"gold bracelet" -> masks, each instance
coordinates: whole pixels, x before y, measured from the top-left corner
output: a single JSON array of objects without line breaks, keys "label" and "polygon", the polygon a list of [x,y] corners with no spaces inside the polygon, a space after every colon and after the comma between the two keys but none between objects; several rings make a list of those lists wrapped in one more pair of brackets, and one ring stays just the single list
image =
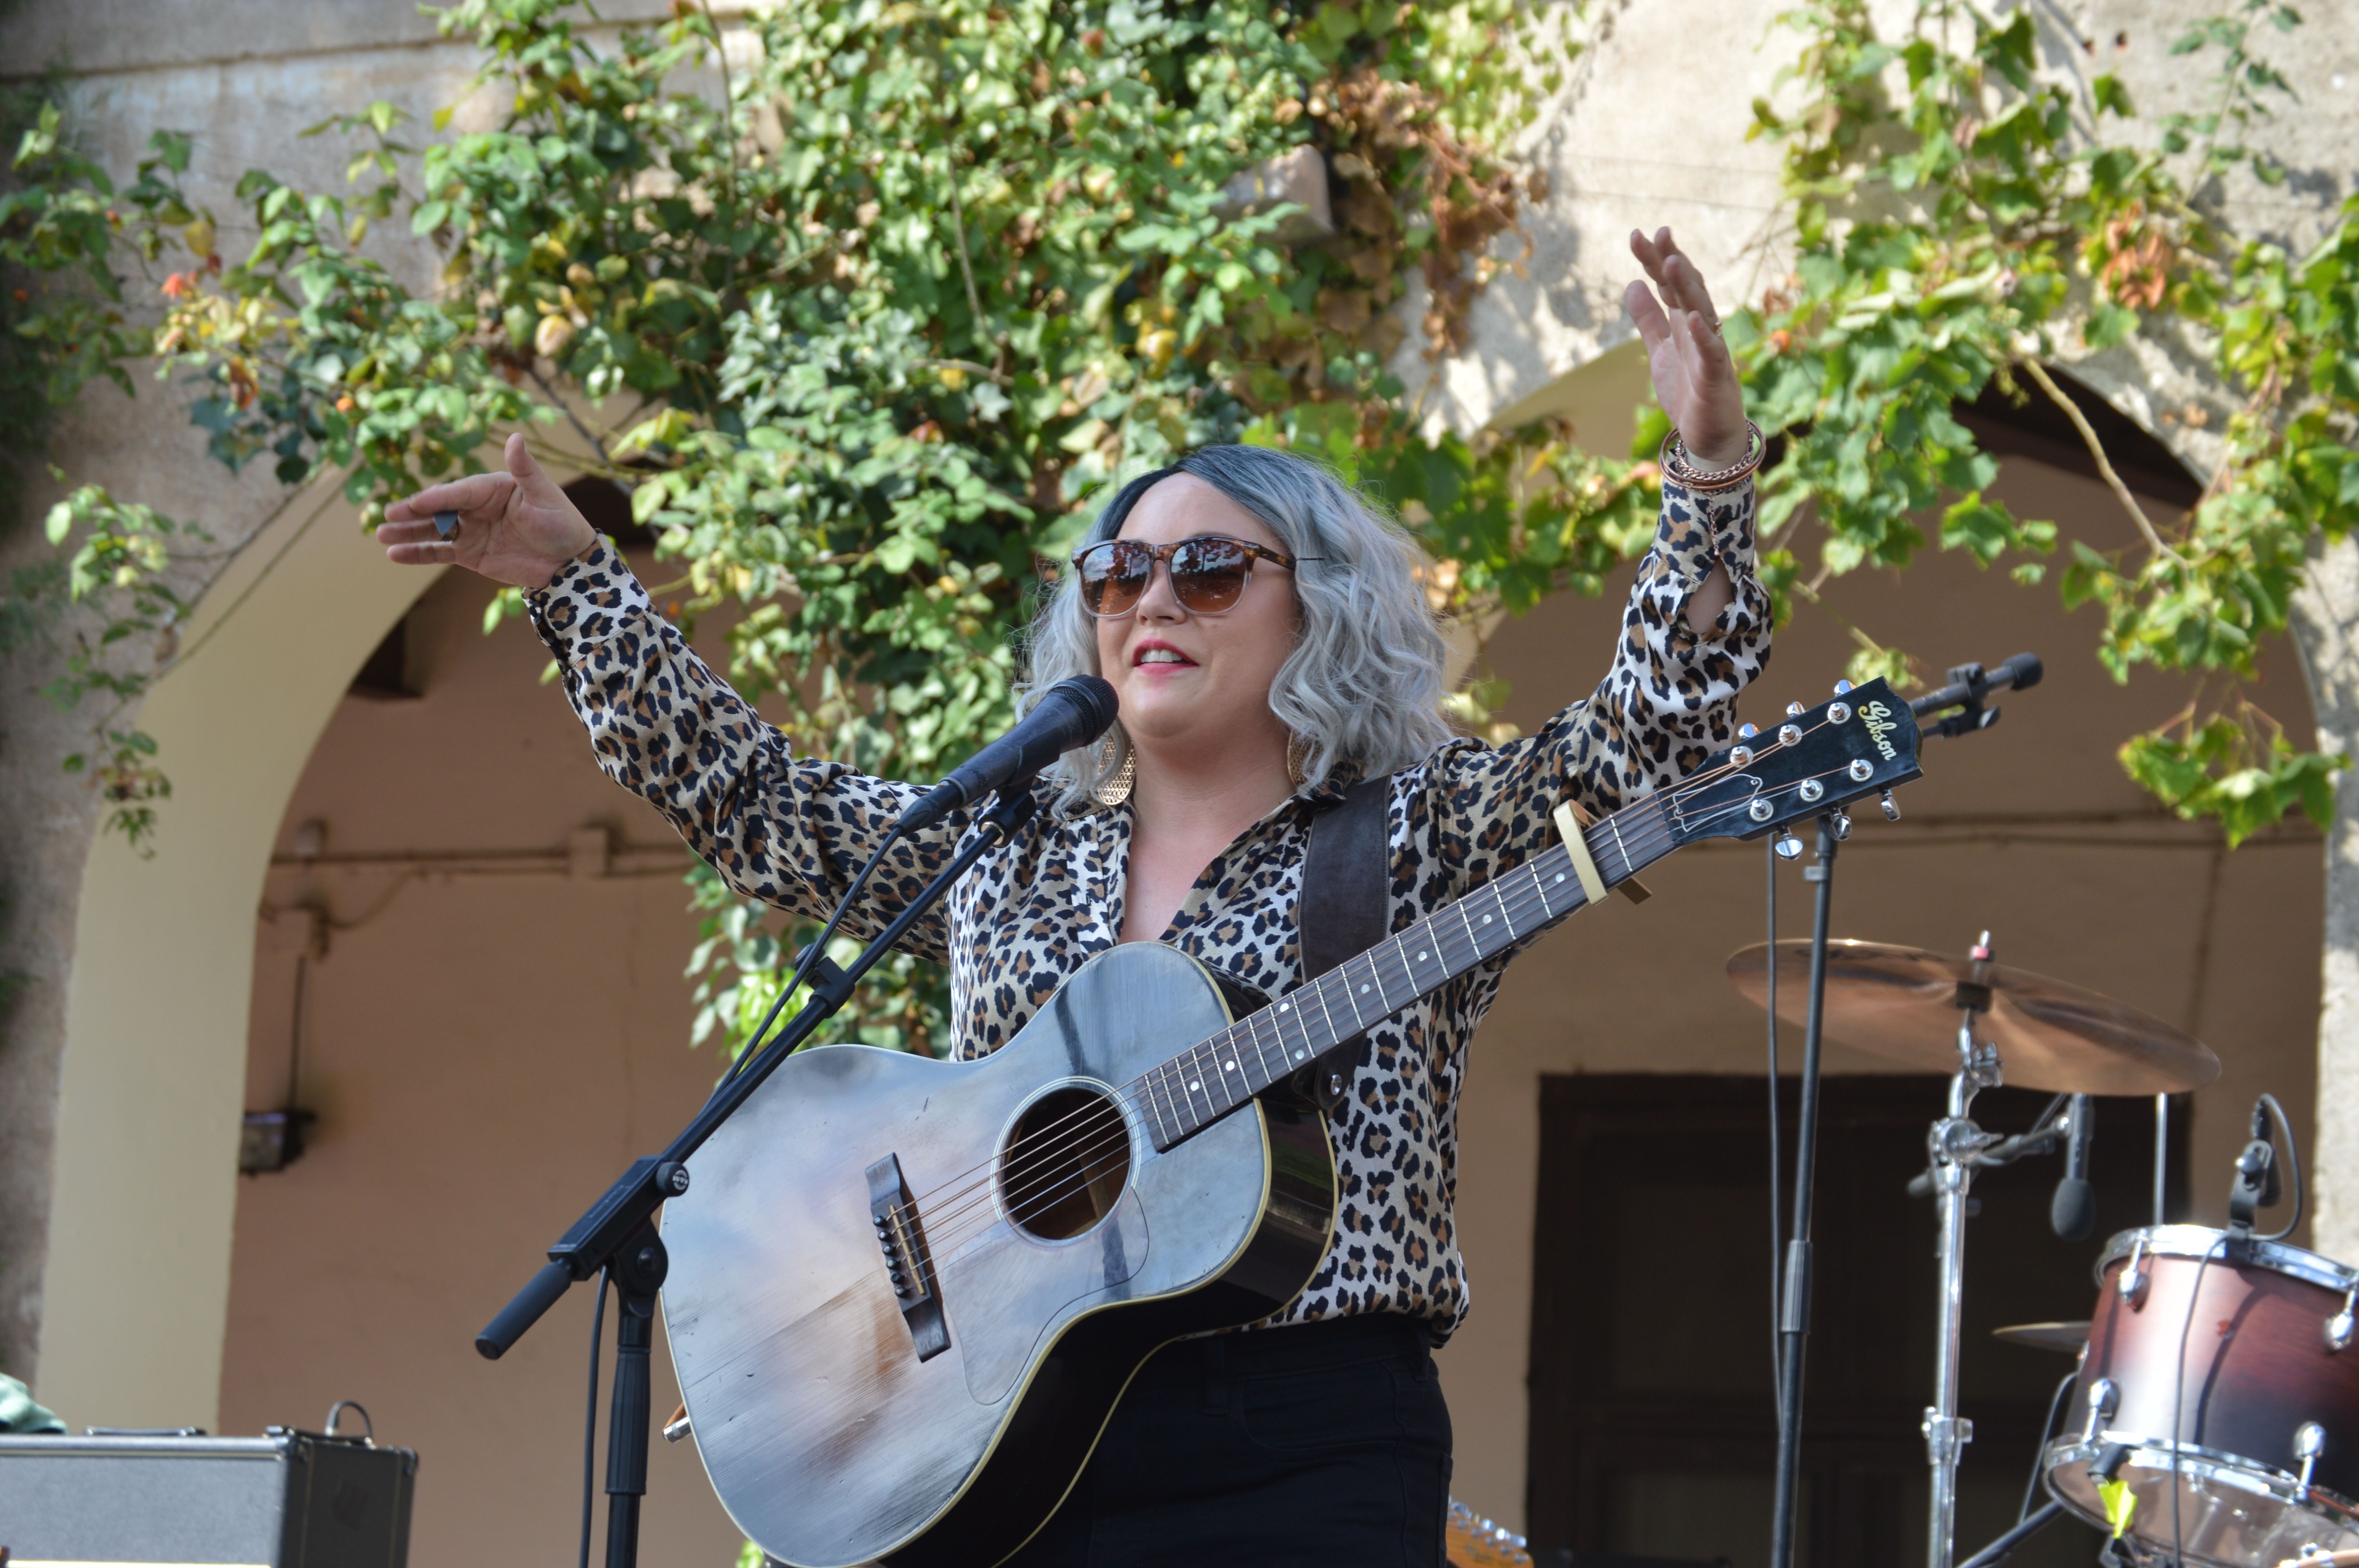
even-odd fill
[{"label": "gold bracelet", "polygon": [[1737,463],[1715,470],[1698,470],[1675,427],[1666,436],[1658,456],[1658,466],[1667,479],[1690,490],[1710,492],[1732,488],[1746,480],[1759,468],[1766,455],[1766,439],[1756,423],[1747,419],[1748,449],[1745,456]]}]

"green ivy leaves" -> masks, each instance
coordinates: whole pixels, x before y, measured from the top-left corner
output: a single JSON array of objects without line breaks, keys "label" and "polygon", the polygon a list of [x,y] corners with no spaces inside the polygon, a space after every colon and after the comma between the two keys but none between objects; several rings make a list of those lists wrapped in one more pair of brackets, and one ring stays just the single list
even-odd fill
[{"label": "green ivy leaves", "polygon": [[[2266,243],[2232,244],[2191,204],[2168,154],[2190,152],[2201,175],[2257,157],[2218,137],[2250,128],[2283,82],[2247,49],[2254,19],[2289,28],[2299,18],[2273,0],[2245,0],[2235,16],[2199,21],[2176,52],[2222,51],[2212,113],[2166,123],[2163,156],[2101,144],[2093,116],[2135,114],[2118,80],[2097,77],[2086,105],[2033,74],[2036,41],[2027,10],[1998,21],[1968,7],[1972,42],[1954,49],[1930,11],[1897,47],[1877,39],[1863,5],[1832,0],[1788,15],[1804,35],[1801,106],[1789,117],[1756,103],[1756,132],[1782,138],[1799,249],[1794,275],[1729,324],[1758,419],[1785,436],[1785,458],[1764,477],[1763,532],[1779,572],[1805,515],[1821,530],[1819,570],[1795,592],[1864,565],[1905,566],[1925,541],[1911,518],[1940,504],[1940,543],[2033,583],[2047,576],[2040,557],[2070,543],[2059,586],[2066,607],[2097,606],[2107,622],[2100,657],[2118,679],[2138,665],[2252,676],[2259,637],[2284,629],[2311,536],[2347,530],[2359,497],[2359,466],[2346,444],[2359,409],[2359,203],[2347,204],[2329,241],[2298,265]],[[2222,380],[2247,401],[2227,431],[2229,457],[2190,514],[2159,530],[2123,490],[2147,546],[2103,554],[2044,519],[2020,519],[1985,493],[1996,466],[1948,410],[1990,387],[2061,398],[2039,363],[2079,339],[2090,350],[2125,341],[2151,316],[2174,312],[2215,333]],[[2296,805],[2313,809],[2336,762],[2299,751],[2232,690],[2224,707],[2127,744],[2124,765],[2176,811],[2220,816],[2233,842]],[[1906,655],[1867,643],[1862,668],[1906,669]],[[1895,67],[1907,90],[1886,95]]]}]

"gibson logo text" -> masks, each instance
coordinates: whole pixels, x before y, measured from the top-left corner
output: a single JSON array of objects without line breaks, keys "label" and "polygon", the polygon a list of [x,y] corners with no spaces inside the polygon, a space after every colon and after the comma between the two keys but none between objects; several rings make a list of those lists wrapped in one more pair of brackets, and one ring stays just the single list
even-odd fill
[{"label": "gibson logo text", "polygon": [[1866,729],[1883,758],[1887,761],[1896,760],[1896,748],[1886,737],[1897,727],[1893,721],[1891,710],[1880,701],[1873,701],[1864,706],[1860,710]]}]

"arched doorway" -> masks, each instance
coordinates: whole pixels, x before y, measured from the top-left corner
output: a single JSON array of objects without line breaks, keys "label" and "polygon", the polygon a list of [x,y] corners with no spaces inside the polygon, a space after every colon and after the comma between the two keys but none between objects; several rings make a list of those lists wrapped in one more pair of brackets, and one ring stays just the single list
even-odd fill
[{"label": "arched doorway", "polygon": [[321,500],[290,507],[250,544],[199,605],[184,634],[189,655],[155,686],[140,717],[168,762],[174,787],[159,849],[143,860],[115,836],[101,835],[90,851],[79,902],[55,1147],[40,1359],[43,1398],[80,1423],[216,1426],[257,900],[284,802],[355,669],[437,574],[392,572],[338,492],[323,485]]}]

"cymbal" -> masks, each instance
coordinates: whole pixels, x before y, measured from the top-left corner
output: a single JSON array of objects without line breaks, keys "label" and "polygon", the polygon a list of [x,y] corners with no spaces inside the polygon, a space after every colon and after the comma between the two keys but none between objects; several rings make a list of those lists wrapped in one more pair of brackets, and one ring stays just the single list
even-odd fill
[{"label": "cymbal", "polygon": [[1994,1337],[2011,1344],[2070,1355],[2078,1355],[2087,1342],[2091,1323],[2086,1320],[2078,1321],[2038,1323],[2003,1326],[1992,1330]]},{"label": "cymbal", "polygon": [[[2217,1078],[2222,1065],[2206,1045],[2173,1027],[2090,990],[2024,970],[1905,946],[1840,939],[1828,945],[1825,1027],[1827,1037],[1886,1059],[1944,1074],[1956,1071],[1961,988],[1983,988],[1975,1038],[1996,1046],[2006,1084],[2041,1090],[2106,1095],[2148,1095],[2195,1089]],[[1799,1025],[1808,1019],[1810,942],[1794,938],[1777,944],[1777,1008],[1780,1017]],[[1756,944],[1731,955],[1726,970],[1733,984],[1757,1006],[1767,1003],[1767,946]]]}]

